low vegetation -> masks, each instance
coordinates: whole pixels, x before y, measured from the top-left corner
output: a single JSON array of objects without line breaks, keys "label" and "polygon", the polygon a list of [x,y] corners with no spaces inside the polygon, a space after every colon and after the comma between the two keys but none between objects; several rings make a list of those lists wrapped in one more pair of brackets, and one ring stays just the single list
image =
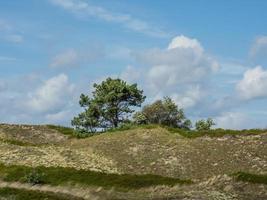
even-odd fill
[{"label": "low vegetation", "polygon": [[0,165],[0,176],[4,181],[11,182],[15,181],[31,183],[32,184],[45,184],[56,185],[75,184],[79,184],[89,186],[100,186],[106,188],[129,189],[136,189],[140,188],[153,186],[162,185],[172,186],[178,184],[188,184],[192,182],[189,180],[183,180],[175,178],[164,177],[156,175],[139,175],[117,174],[110,174],[99,172],[90,171],[82,170],[77,170],[72,168],[52,167],[40,167],[34,168],[23,166],[10,166]]},{"label": "low vegetation", "polygon": [[[118,127],[109,129],[96,133],[80,132],[72,128],[68,127],[53,125],[46,125],[50,128],[56,130],[65,135],[69,135],[72,138],[85,138],[96,135],[104,133],[112,133],[129,130],[140,129],[153,129],[158,128],[160,127],[168,130],[169,132],[180,135],[187,138],[195,138],[204,136],[215,137],[222,137],[227,135],[231,136],[246,135],[255,135],[265,133],[267,132],[267,129],[247,129],[241,130],[221,129],[223,128],[215,129],[193,130],[177,128],[162,125],[156,124],[143,124],[139,125],[134,123],[124,123],[126,124],[122,124]],[[14,140],[9,140],[11,141],[6,141],[6,142],[17,145],[23,146],[32,145],[30,144],[21,142]]]},{"label": "low vegetation", "polygon": [[267,131],[266,129],[252,129],[238,130],[220,129],[202,130],[203,131],[191,130],[183,130],[175,128],[167,127],[166,127],[168,131],[172,132],[170,133],[175,133],[183,136],[187,138],[195,138],[204,136],[215,137],[222,137],[227,135],[231,136],[246,135],[255,135],[259,134],[266,133]]},{"label": "low vegetation", "polygon": [[267,185],[267,174],[253,174],[245,172],[240,172],[233,174],[233,175],[237,181],[250,182],[250,183],[265,184]]},{"label": "low vegetation", "polygon": [[80,130],[79,131],[74,129],[70,127],[66,127],[57,125],[45,125],[49,128],[57,131],[61,133],[62,134],[69,136],[71,138],[85,138],[91,136],[96,134],[92,134],[92,133]]},{"label": "low vegetation", "polygon": [[82,200],[84,199],[68,195],[58,193],[48,192],[35,191],[31,190],[21,189],[12,188],[4,187],[5,188],[0,188],[0,199],[15,200]]}]

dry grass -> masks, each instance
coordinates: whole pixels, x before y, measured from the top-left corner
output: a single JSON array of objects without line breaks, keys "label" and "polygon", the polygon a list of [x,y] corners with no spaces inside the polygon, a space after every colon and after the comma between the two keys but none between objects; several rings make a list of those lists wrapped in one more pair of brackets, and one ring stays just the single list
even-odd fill
[{"label": "dry grass", "polygon": [[48,128],[50,127],[44,126],[23,125],[18,125],[0,124],[0,139],[1,139],[10,143],[24,144],[29,145],[52,144],[55,144],[63,142],[67,140],[68,136],[62,134],[55,130]]},{"label": "dry grass", "polygon": [[71,143],[72,148],[77,148],[82,149],[89,146],[101,155],[108,157],[116,163],[118,170],[124,173],[145,174],[147,173],[189,179],[201,179],[223,174],[230,174],[239,171],[247,171],[257,173],[267,173],[267,134],[237,136],[211,137],[205,136],[192,139],[185,138],[179,135],[171,134],[166,129],[160,128],[155,129],[138,129],[104,134],[90,138],[85,139],[81,141],[77,140]]},{"label": "dry grass", "polygon": [[[225,174],[232,174],[241,171],[254,174],[267,174],[267,133],[255,133],[219,135],[221,137],[212,137],[205,135],[200,137],[188,138],[178,134],[171,133],[167,129],[158,127],[153,127],[149,129],[143,128],[137,128],[130,130],[110,132],[84,139],[75,139],[62,134],[56,130],[49,129],[47,126],[22,126],[0,125],[0,158],[0,162],[5,164],[16,165],[58,167],[70,167],[78,169],[86,169],[111,173],[152,174],[193,180],[198,183],[191,186],[159,187],[153,187],[149,189],[141,189],[137,191],[129,191],[127,194],[116,191],[111,192],[108,199],[153,199],[157,200],[170,199],[227,199],[231,200],[244,199],[248,200],[253,199],[267,199],[266,186],[240,182],[236,182],[230,178],[225,176]],[[100,194],[106,194],[104,190]]]}]

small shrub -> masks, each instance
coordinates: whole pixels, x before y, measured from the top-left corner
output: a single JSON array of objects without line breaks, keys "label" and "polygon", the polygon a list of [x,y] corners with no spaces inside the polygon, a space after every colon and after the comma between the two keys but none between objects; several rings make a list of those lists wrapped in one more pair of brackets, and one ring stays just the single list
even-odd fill
[{"label": "small shrub", "polygon": [[133,121],[135,124],[140,125],[148,124],[148,120],[146,116],[141,112],[136,112],[133,117]]},{"label": "small shrub", "polygon": [[154,103],[147,105],[139,112],[135,113],[134,117],[133,118],[135,123],[139,125],[142,124],[155,124],[176,128],[190,129],[191,127],[191,123],[189,119],[187,119],[184,113],[183,109],[179,108],[175,103],[170,97],[165,97],[164,99],[155,101]]},{"label": "small shrub", "polygon": [[213,119],[209,118],[207,120],[203,120],[203,119],[196,122],[195,124],[196,130],[201,131],[206,131],[210,130],[213,125],[215,125],[215,121],[214,123]]},{"label": "small shrub", "polygon": [[39,184],[43,184],[44,182],[44,173],[41,172],[35,169],[33,169],[30,173],[26,174],[25,179],[26,182],[33,185]]}]

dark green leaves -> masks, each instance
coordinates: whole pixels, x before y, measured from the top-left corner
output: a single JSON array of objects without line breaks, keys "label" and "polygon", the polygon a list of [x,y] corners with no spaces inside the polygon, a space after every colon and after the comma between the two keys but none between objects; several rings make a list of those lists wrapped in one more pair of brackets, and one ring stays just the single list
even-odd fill
[{"label": "dark green leaves", "polygon": [[79,104],[80,102],[81,107],[85,108],[84,112],[80,114],[72,120],[72,125],[79,129],[88,131],[93,132],[100,128],[105,129],[107,128],[118,127],[119,124],[124,122],[129,116],[133,111],[134,113],[133,107],[140,107],[145,100],[145,96],[143,96],[143,91],[138,89],[136,84],[129,84],[122,80],[118,79],[107,78],[106,80],[99,84],[93,84],[94,90],[91,98],[81,93]]}]

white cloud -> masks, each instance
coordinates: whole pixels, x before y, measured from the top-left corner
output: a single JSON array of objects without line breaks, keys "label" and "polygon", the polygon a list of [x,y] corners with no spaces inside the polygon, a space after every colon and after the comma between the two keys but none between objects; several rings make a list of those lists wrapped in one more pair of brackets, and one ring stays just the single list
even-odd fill
[{"label": "white cloud", "polygon": [[204,94],[204,90],[198,85],[194,86],[192,86],[188,88],[187,88],[183,94],[175,94],[171,95],[172,99],[176,102],[178,106],[185,109],[193,107],[203,98]]},{"label": "white cloud", "polygon": [[65,51],[61,53],[60,53],[54,57],[50,65],[53,68],[68,67],[70,66],[77,67],[75,66],[79,60],[79,57],[77,52],[73,49],[69,49]]},{"label": "white cloud", "polygon": [[28,96],[28,101],[26,102],[26,106],[30,111],[40,113],[52,112],[56,112],[59,110],[63,109],[69,102],[72,96],[74,88],[74,85],[70,84],[68,80],[68,78],[65,74],[61,74],[59,75],[51,78],[44,82],[44,84],[37,89],[34,93],[29,93]]},{"label": "white cloud", "polygon": [[262,68],[261,66],[257,66],[256,68],[250,69],[245,72],[242,80],[237,83],[236,88],[237,91],[239,96],[243,99],[246,100],[263,97],[267,97],[267,89],[266,91],[267,85],[267,71]]},{"label": "white cloud", "polygon": [[185,35],[181,35],[174,38],[173,39],[169,45],[168,48],[168,50],[172,49],[181,48],[187,48],[191,49],[197,53],[195,54],[199,54],[201,55],[204,51],[203,47],[201,45],[198,41],[199,40],[189,38],[184,36]]},{"label": "white cloud", "polygon": [[253,124],[252,121],[246,114],[237,112],[224,112],[219,116],[215,118],[216,127],[220,128],[231,129],[239,129],[252,128]]},{"label": "white cloud", "polygon": [[119,23],[128,28],[132,30],[150,35],[154,36],[163,37],[167,36],[167,34],[163,31],[157,28],[150,26],[147,22],[137,19],[133,18],[131,15],[118,13],[114,13],[109,11],[104,8],[97,6],[91,4],[83,0],[50,0],[50,2],[57,6],[59,6],[68,11],[72,13],[81,17],[87,18],[88,17],[94,17],[107,22]]},{"label": "white cloud", "polygon": [[219,66],[215,59],[205,53],[204,49],[201,45],[196,39],[192,39],[182,35],[174,38],[169,45],[167,49],[152,49],[142,53],[136,55],[138,61],[150,66],[146,74],[147,84],[155,91],[173,87],[177,89],[177,86],[190,83],[195,83],[201,81],[210,74],[218,70]]},{"label": "white cloud", "polygon": [[266,57],[267,53],[267,36],[261,36],[257,38],[256,39],[253,44],[250,50],[250,56],[253,58],[257,57],[264,56]]}]

